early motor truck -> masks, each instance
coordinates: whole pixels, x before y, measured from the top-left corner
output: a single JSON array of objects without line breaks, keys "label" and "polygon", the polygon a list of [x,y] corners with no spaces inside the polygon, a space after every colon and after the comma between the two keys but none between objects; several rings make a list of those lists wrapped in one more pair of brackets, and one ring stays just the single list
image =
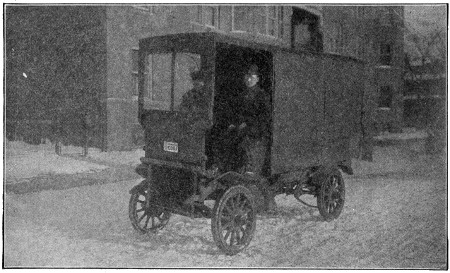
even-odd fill
[{"label": "early motor truck", "polygon": [[[136,170],[145,179],[130,190],[129,217],[134,228],[143,233],[154,232],[166,226],[172,214],[210,218],[213,238],[219,249],[229,255],[237,254],[248,246],[254,235],[257,217],[263,200],[262,183],[267,184],[273,194],[292,194],[302,203],[301,195],[309,194],[317,198],[317,207],[324,220],[329,221],[336,219],[344,208],[345,186],[341,172],[352,174],[351,161],[352,153],[351,142],[360,136],[364,81],[364,63],[353,58],[329,54],[306,52],[282,47],[256,43],[216,33],[209,32],[176,34],[142,39],[139,44],[138,101],[139,119],[145,133],[145,154]],[[243,84],[242,76],[250,64],[256,64],[259,68],[262,87],[270,98],[270,140],[267,145],[266,162],[263,173],[257,175],[245,172],[245,150],[234,144],[239,142],[239,133],[230,132],[228,123],[233,113],[233,101]],[[207,71],[205,82],[206,93],[203,114],[195,118],[180,111],[180,105],[184,94],[192,88],[191,71]],[[223,164],[218,167],[215,163],[219,157]]]}]

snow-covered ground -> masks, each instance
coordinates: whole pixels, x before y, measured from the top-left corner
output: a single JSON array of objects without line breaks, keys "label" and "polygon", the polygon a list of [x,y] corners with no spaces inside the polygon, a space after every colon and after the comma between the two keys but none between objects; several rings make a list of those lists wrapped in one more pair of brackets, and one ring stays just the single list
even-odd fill
[{"label": "snow-covered ground", "polygon": [[[99,185],[86,186],[63,190],[52,190],[26,194],[4,194],[4,267],[90,267],[113,268],[206,267],[247,268],[251,267],[324,268],[422,268],[445,269],[447,265],[447,186],[444,157],[424,155],[422,143],[412,147],[375,147],[374,162],[353,161],[355,176],[344,176],[346,181],[346,202],[343,213],[335,222],[323,222],[317,209],[303,206],[291,196],[277,195],[278,214],[258,217],[256,233],[249,247],[241,253],[231,257],[222,254],[214,244],[208,219],[195,219],[174,215],[166,228],[157,234],[139,235],[132,229],[128,216],[129,189],[140,181],[135,180]],[[89,162],[86,166],[74,164],[71,169],[61,169],[65,172],[93,171],[112,164],[137,164],[143,153],[139,150],[127,152],[103,153],[89,150],[89,158],[105,165]],[[8,143],[11,152],[6,154],[6,164],[13,158],[42,149],[50,152],[52,148],[32,147],[18,143]],[[51,156],[42,156],[41,161],[53,160]],[[56,171],[49,167],[46,171]]]},{"label": "snow-covered ground", "polygon": [[4,231],[4,267],[116,267],[120,268],[199,267],[246,268],[253,267],[342,268],[445,268],[447,260],[447,237],[446,182],[444,178],[401,176],[386,178],[347,179],[347,192],[345,210],[335,222],[323,222],[316,209],[303,206],[291,196],[277,195],[278,211],[276,215],[258,217],[256,234],[249,247],[241,253],[232,257],[223,255],[213,243],[209,219],[192,219],[181,216],[173,216],[167,227],[157,234],[141,235],[134,231],[128,218],[128,190],[139,181],[125,181],[117,183],[81,187],[59,191],[48,191],[21,195],[9,194],[5,196]]},{"label": "snow-covered ground", "polygon": [[140,163],[139,158],[144,156],[144,152],[141,148],[132,151],[116,152],[102,152],[98,149],[90,148],[86,158],[81,158],[82,148],[71,146],[64,146],[62,149],[62,156],[58,156],[55,152],[55,148],[53,144],[30,145],[23,142],[17,141],[12,142],[6,140],[5,151],[5,167],[4,172],[7,183],[10,183],[33,177],[42,176],[46,176],[54,174],[70,174],[96,172],[107,169],[112,165],[130,165],[135,166]]}]

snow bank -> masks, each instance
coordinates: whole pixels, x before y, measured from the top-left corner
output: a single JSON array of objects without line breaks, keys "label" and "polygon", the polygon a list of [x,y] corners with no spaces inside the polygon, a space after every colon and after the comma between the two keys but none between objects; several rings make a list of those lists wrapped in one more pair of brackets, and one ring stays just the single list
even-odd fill
[{"label": "snow bank", "polygon": [[373,160],[372,162],[364,161],[356,159],[352,159],[352,166],[355,175],[371,175],[387,173],[402,172],[406,172],[410,171],[414,169],[415,165],[411,160],[408,155],[405,155],[405,151],[400,148],[391,146],[386,147],[382,147],[374,146]]},{"label": "snow bank", "polygon": [[106,162],[117,165],[128,165],[135,166],[141,163],[140,158],[145,156],[144,149],[140,148],[135,150],[127,151],[122,151],[102,152],[97,149],[90,149],[88,154],[88,158],[94,159],[99,161]]},{"label": "snow bank", "polygon": [[30,145],[23,142],[10,142],[6,141],[5,150],[5,175],[7,182],[40,176],[54,174],[69,174],[93,172],[100,171],[108,168],[108,166],[84,161],[69,157],[56,155],[53,145],[49,144],[35,145]]}]

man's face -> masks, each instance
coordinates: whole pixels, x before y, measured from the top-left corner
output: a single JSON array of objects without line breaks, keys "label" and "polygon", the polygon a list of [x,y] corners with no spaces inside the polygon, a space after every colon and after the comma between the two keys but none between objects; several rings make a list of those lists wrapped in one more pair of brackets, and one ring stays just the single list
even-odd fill
[{"label": "man's face", "polygon": [[259,79],[258,75],[252,74],[247,74],[245,77],[245,83],[247,87],[252,87],[256,85],[258,83]]}]

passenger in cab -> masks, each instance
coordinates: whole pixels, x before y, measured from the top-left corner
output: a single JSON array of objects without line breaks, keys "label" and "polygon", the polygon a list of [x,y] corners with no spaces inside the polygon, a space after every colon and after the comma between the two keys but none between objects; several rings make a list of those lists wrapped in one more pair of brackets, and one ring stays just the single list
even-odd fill
[{"label": "passenger in cab", "polygon": [[208,125],[207,120],[208,112],[209,96],[207,88],[205,84],[207,73],[202,70],[191,72],[193,88],[187,92],[183,95],[179,110],[183,117],[185,122],[185,126],[188,126],[190,130],[194,131],[201,130],[207,130]]},{"label": "passenger in cab", "polygon": [[205,86],[205,81],[206,73],[200,69],[199,71],[195,71],[191,73],[191,77],[193,86],[193,88],[184,94],[180,106],[180,112],[190,116],[194,116],[200,114],[207,113],[208,109],[208,98]]}]

